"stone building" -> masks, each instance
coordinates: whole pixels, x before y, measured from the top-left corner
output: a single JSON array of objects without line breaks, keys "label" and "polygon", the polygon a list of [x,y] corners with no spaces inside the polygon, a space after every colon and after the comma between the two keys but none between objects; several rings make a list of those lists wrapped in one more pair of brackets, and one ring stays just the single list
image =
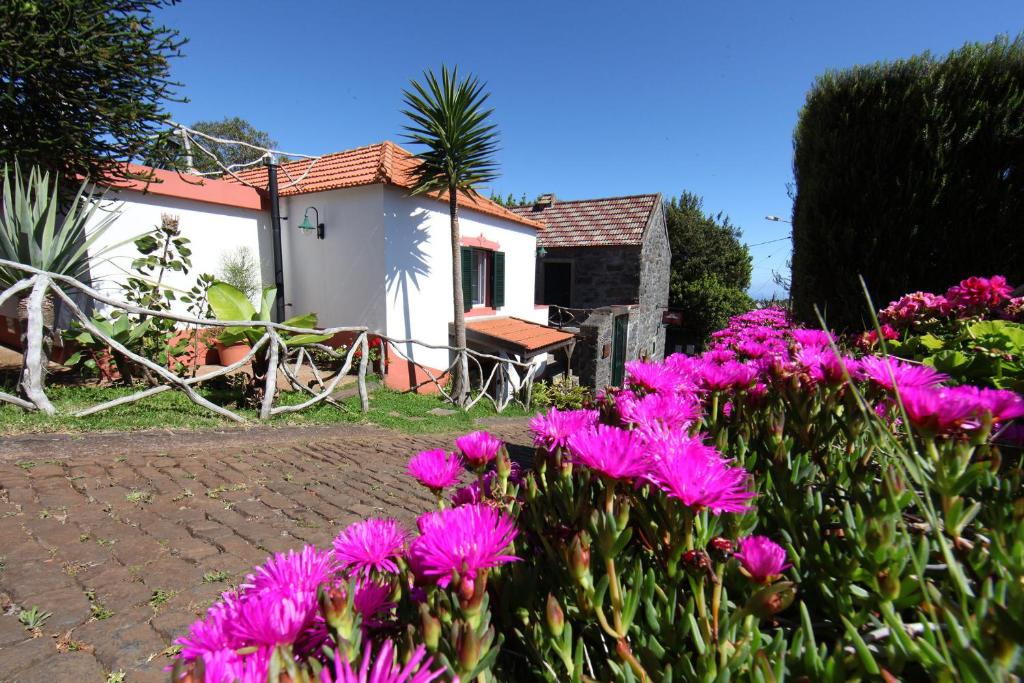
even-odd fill
[{"label": "stone building", "polygon": [[665,329],[661,318],[668,304],[671,255],[661,194],[647,194],[621,197],[560,201],[553,195],[542,195],[534,205],[516,208],[516,213],[546,226],[538,233],[535,290],[538,304],[551,305],[551,322],[578,329],[578,339],[572,367],[582,382],[597,387],[622,383],[624,362],[640,357],[663,358],[665,349]]}]

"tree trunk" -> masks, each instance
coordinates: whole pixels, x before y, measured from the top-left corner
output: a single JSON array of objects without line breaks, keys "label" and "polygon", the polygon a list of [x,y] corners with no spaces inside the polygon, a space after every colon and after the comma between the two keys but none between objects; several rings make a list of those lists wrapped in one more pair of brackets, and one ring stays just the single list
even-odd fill
[{"label": "tree trunk", "polygon": [[454,346],[458,348],[459,360],[455,367],[452,378],[452,396],[460,406],[465,404],[469,388],[469,373],[468,358],[464,350],[466,346],[466,334],[461,259],[461,245],[458,212],[457,191],[455,187],[449,186],[450,227],[451,237],[455,340]]}]

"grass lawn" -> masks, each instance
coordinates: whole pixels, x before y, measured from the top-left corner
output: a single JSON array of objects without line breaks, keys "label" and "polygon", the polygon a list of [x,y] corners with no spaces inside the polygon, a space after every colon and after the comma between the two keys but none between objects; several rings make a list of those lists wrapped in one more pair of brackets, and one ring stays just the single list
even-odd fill
[{"label": "grass lawn", "polygon": [[[370,394],[369,411],[365,416],[359,411],[358,397],[352,396],[341,401],[344,409],[322,403],[299,412],[275,417],[264,423],[257,419],[255,410],[238,408],[229,404],[233,397],[200,388],[198,392],[213,402],[226,405],[255,424],[269,424],[275,426],[328,424],[341,422],[371,424],[412,433],[460,431],[471,431],[476,419],[498,415],[486,398],[468,412],[459,411],[451,415],[432,415],[428,411],[438,408],[451,409],[435,396],[399,393],[379,386]],[[177,428],[192,429],[229,427],[236,424],[194,404],[179,391],[169,391],[140,401],[116,407],[87,417],[79,418],[64,414],[53,416],[23,410],[13,405],[0,403],[0,435],[49,432],[128,431],[161,428]],[[47,394],[59,412],[64,413],[132,393],[132,388],[58,386],[47,387]],[[278,400],[277,405],[296,404],[306,399],[309,395],[283,391]],[[529,414],[518,406],[511,405],[500,415],[511,417]]]}]

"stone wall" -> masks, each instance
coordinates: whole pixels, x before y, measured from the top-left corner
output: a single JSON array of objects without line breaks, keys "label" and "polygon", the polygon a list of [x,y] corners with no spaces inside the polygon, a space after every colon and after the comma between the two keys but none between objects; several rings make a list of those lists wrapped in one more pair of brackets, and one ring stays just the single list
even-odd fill
[{"label": "stone wall", "polygon": [[542,301],[544,294],[544,262],[572,262],[572,287],[570,308],[592,309],[604,306],[638,304],[641,275],[641,249],[637,247],[553,247],[548,249],[545,257],[536,259],[536,280],[535,295],[538,304],[549,303]]},{"label": "stone wall", "polygon": [[639,309],[631,313],[629,335],[628,358],[648,356],[655,359],[663,359],[665,352],[665,329],[662,323],[662,315],[668,304],[671,252],[666,230],[664,210],[660,202],[652,215],[645,232],[640,256]]}]

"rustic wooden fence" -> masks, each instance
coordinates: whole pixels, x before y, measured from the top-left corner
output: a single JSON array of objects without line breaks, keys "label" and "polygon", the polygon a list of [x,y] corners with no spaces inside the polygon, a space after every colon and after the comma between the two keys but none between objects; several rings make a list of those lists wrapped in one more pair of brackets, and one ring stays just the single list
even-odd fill
[{"label": "rustic wooden fence", "polygon": [[[0,293],[0,308],[10,299],[25,300],[26,315],[23,338],[24,367],[19,382],[19,396],[0,391],[0,401],[49,414],[58,413],[44,390],[48,358],[44,348],[51,330],[47,329],[44,310],[53,299],[60,300],[74,319],[97,340],[128,360],[148,369],[159,382],[132,393],[71,412],[73,416],[82,417],[173,390],[182,391],[192,402],[220,416],[241,423],[247,419],[224,406],[213,403],[196,391],[196,385],[240,371],[261,353],[268,364],[258,415],[261,420],[300,411],[323,402],[339,405],[332,396],[343,378],[355,367],[357,391],[362,412],[369,410],[367,383],[370,336],[381,339],[390,352],[419,368],[427,378],[407,391],[416,391],[430,382],[444,399],[467,410],[487,397],[499,412],[513,402],[528,408],[538,365],[458,347],[430,344],[414,339],[397,339],[369,331],[365,326],[345,326],[314,329],[298,328],[265,321],[229,321],[196,318],[167,311],[155,311],[111,298],[75,279],[1,259],[0,266],[25,273],[25,277]],[[185,377],[137,353],[101,330],[68,292],[77,292],[96,303],[134,315],[167,319],[179,325],[198,329],[240,327],[262,329],[262,334],[244,358],[208,374]],[[453,359],[448,368],[438,374],[401,351],[399,345],[448,350]],[[288,345],[287,338],[290,334],[335,336],[341,332],[356,337],[342,352],[322,344]],[[463,355],[477,372],[465,399],[452,395],[448,381]],[[329,380],[315,362],[314,348],[343,363]],[[281,374],[286,387],[309,396],[302,402],[276,406]],[[309,387],[298,380],[303,367],[308,366],[314,380]]]}]

